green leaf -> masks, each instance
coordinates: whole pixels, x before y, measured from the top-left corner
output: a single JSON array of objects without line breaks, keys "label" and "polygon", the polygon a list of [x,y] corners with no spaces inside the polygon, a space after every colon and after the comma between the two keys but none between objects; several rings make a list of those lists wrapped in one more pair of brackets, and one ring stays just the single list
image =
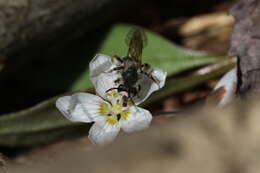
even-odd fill
[{"label": "green leaf", "polygon": [[90,124],[77,123],[73,123],[68,120],[63,116],[61,115],[55,106],[55,102],[58,97],[55,97],[51,99],[43,102],[33,107],[19,112],[7,114],[0,117],[0,145],[11,146],[28,146],[38,144],[43,144],[59,140],[57,139],[71,138],[76,137],[83,134],[87,135],[87,128]]},{"label": "green leaf", "polygon": [[[29,146],[39,144],[47,143],[61,139],[74,137],[87,134],[87,129],[90,124],[71,123],[61,115],[55,107],[55,100],[58,98],[56,97],[41,103],[29,109],[23,111],[0,116],[0,145],[11,146]],[[66,89],[70,91],[76,91],[88,89],[92,86],[88,78],[88,64],[89,56],[94,57],[90,52],[102,53],[113,56],[114,55],[122,56],[126,55],[127,49],[125,42],[126,33],[134,26],[121,24],[114,26],[110,29],[101,43],[98,49],[86,49],[88,56],[84,57],[82,54],[78,54],[75,58],[63,60],[61,63],[62,67],[56,65],[60,63],[59,60],[45,64],[49,65],[51,63],[51,68],[41,68],[35,67],[35,73],[23,74],[26,77],[19,79],[23,82],[27,82],[30,87],[40,89],[38,88],[46,89],[55,88]],[[143,53],[143,61],[152,65],[152,66],[161,68],[167,71],[169,76],[175,74],[201,66],[214,63],[225,60],[227,57],[209,55],[199,52],[188,50],[177,46],[154,33],[147,31],[148,44]],[[198,85],[213,77],[217,77],[225,72],[222,68],[219,72],[213,71],[207,74],[201,75],[194,75],[181,78],[172,79],[168,80],[165,88],[153,95],[152,99],[148,99],[145,105],[147,105],[173,93],[182,91]]]},{"label": "green leaf", "polygon": [[[51,99],[43,102],[29,109],[19,112],[3,115],[0,119],[0,145],[16,147],[37,145],[38,144],[44,144],[58,140],[74,138],[79,136],[86,135],[89,128],[91,124],[73,123],[64,118],[64,117],[55,107],[55,100],[59,97],[55,97]],[[208,80],[219,76],[223,74],[227,71],[234,66],[234,62],[228,59],[228,64],[226,61],[222,61],[218,67],[204,74],[193,74],[183,78],[173,78],[168,80],[165,87],[161,90],[152,95],[153,96],[142,105],[146,106],[174,93],[178,93],[197,86],[203,83]]]}]

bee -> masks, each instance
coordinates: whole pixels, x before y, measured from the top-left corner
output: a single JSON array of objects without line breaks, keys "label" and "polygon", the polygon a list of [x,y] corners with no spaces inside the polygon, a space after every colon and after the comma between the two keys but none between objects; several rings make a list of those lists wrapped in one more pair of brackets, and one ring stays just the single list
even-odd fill
[{"label": "bee", "polygon": [[120,92],[124,91],[128,94],[125,96],[123,96],[123,106],[126,106],[129,99],[130,99],[133,104],[132,98],[138,95],[138,93],[141,89],[141,85],[138,82],[141,73],[146,75],[158,84],[159,82],[155,79],[153,78],[151,74],[152,70],[148,64],[142,64],[142,59],[141,61],[143,49],[147,44],[147,38],[144,31],[140,28],[133,28],[133,29],[129,31],[126,37],[126,43],[128,46],[128,50],[127,55],[123,57],[115,56],[114,57],[116,60],[120,62],[120,65],[112,69],[111,71],[116,71],[120,72],[121,76],[122,77],[116,80],[115,79],[115,84],[119,84],[118,87],[107,90],[107,92],[116,89]]}]

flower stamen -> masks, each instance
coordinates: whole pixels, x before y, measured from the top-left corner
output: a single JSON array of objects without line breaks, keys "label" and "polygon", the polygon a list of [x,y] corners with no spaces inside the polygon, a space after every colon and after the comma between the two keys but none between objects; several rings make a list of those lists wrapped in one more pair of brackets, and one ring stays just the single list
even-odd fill
[{"label": "flower stamen", "polygon": [[107,118],[106,122],[110,124],[116,124],[118,121],[112,117],[108,117],[110,118]]},{"label": "flower stamen", "polygon": [[101,103],[100,105],[99,103],[98,112],[99,114],[104,115],[108,115],[109,113],[108,114],[108,109],[109,109],[107,104],[103,103]]},{"label": "flower stamen", "polygon": [[126,97],[124,92],[123,94],[122,92],[119,93],[115,91],[110,91],[112,92],[108,92],[106,96],[107,97],[107,101],[112,104],[108,104],[104,103],[99,104],[98,111],[98,113],[106,118],[106,122],[110,124],[115,124],[119,122],[121,120],[125,120],[129,117],[130,113],[128,110],[129,110],[130,106],[128,105],[129,101],[126,102],[126,105],[122,104],[125,103],[123,99],[121,98]]}]

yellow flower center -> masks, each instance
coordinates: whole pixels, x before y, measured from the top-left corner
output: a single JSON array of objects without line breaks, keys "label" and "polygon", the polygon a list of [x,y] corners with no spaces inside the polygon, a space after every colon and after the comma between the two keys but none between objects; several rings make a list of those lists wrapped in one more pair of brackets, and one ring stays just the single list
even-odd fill
[{"label": "yellow flower center", "polygon": [[125,108],[123,105],[124,99],[123,101],[122,95],[121,95],[116,91],[114,90],[106,94],[106,97],[108,102],[99,104],[98,111],[99,114],[106,117],[106,122],[110,124],[115,124],[119,122],[121,120],[125,120],[129,117],[130,113],[129,108],[132,104],[131,102],[127,101],[127,105]]}]

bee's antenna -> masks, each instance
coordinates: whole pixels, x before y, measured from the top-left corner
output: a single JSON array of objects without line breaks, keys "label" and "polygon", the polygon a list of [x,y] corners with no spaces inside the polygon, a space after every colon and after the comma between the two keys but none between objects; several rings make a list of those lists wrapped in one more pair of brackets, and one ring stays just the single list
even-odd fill
[{"label": "bee's antenna", "polygon": [[118,89],[118,87],[113,87],[115,88],[111,88],[106,91],[106,93],[116,89]]},{"label": "bee's antenna", "polygon": [[97,95],[103,100],[107,102],[111,105],[113,104],[107,99],[106,99],[99,94],[97,92],[96,95]]}]

